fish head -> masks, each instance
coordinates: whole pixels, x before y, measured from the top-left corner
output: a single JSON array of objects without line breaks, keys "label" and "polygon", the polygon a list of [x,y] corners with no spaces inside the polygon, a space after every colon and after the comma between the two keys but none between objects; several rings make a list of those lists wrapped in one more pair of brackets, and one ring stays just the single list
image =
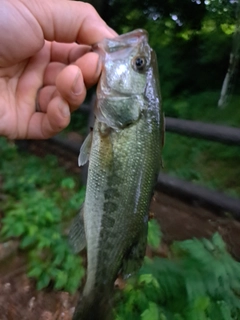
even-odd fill
[{"label": "fish head", "polygon": [[101,77],[98,88],[98,92],[103,96],[126,96],[144,94],[147,82],[147,73],[152,64],[152,50],[148,43],[148,35],[146,31],[141,29],[139,29],[112,39],[105,39],[94,46],[93,50],[99,54],[103,64],[103,68]]},{"label": "fish head", "polygon": [[148,42],[148,33],[144,30],[138,29],[133,31],[119,36],[112,39],[105,39],[93,46],[93,50],[99,54],[102,61],[102,72],[97,89],[97,97],[98,103],[94,112],[97,120],[110,128],[118,130],[126,127],[137,122],[142,116],[147,117],[149,122],[155,121],[159,122],[160,95],[157,62],[155,53],[150,46]]}]

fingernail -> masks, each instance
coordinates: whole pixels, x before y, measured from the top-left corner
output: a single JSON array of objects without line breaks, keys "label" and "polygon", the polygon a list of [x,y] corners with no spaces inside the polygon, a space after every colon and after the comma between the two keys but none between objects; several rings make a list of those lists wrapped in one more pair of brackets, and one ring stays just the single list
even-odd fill
[{"label": "fingernail", "polygon": [[83,81],[80,71],[78,71],[73,83],[72,88],[72,93],[75,95],[80,95],[82,91]]},{"label": "fingernail", "polygon": [[65,117],[69,117],[70,115],[70,110],[68,104],[62,101],[59,106],[60,111],[63,116]]}]

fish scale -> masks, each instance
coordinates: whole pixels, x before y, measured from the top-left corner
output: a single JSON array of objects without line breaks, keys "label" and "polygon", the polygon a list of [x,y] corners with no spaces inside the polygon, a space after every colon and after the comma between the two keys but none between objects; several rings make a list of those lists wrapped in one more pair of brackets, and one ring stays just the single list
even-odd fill
[{"label": "fish scale", "polygon": [[[163,132],[163,117],[160,104],[160,97],[155,54],[148,44],[147,33],[143,30],[136,30],[132,32],[113,39],[105,39],[94,47],[95,51],[99,53],[103,61],[103,72],[98,85],[97,96],[96,118],[93,130],[80,150],[79,163],[84,164],[89,160],[88,176],[85,201],[77,225],[84,224],[76,234],[70,235],[75,248],[82,248],[86,242],[87,250],[87,278],[82,297],[77,305],[73,320],[97,320],[111,318],[110,303],[115,281],[119,273],[128,276],[137,270],[141,265],[145,252],[147,237],[148,213],[150,203],[161,161],[161,144]],[[77,231],[73,226],[72,230]]]}]

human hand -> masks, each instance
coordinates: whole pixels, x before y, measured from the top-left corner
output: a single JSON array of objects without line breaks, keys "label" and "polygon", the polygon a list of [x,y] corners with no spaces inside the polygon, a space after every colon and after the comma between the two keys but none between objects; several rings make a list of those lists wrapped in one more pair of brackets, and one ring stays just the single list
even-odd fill
[{"label": "human hand", "polygon": [[69,124],[70,118],[70,112],[74,111],[85,99],[87,89],[97,82],[101,71],[101,66],[97,54],[90,51],[90,46],[106,37],[110,38],[116,36],[115,32],[108,27],[92,6],[86,3],[63,0],[2,0],[0,10],[0,130],[0,134],[11,139],[46,139],[59,132]]}]

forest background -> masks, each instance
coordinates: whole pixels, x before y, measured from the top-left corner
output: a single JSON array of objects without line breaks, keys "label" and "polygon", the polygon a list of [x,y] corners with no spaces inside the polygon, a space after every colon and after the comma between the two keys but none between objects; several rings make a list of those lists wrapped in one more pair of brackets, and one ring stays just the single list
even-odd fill
[{"label": "forest background", "polygon": [[[93,0],[92,3],[106,22],[120,34],[138,28],[143,28],[148,31],[150,44],[157,54],[164,112],[166,116],[226,125],[236,127],[240,126],[239,54],[240,50],[240,6],[236,0],[148,0],[143,1],[111,0]],[[67,232],[70,222],[75,215],[84,199],[85,188],[79,182],[79,176],[70,175],[60,168],[58,158],[50,155],[42,159],[18,151],[14,144],[1,138],[0,143],[1,154],[0,163],[0,215],[1,219],[0,244],[0,271],[1,279],[8,279],[8,274],[15,274],[16,261],[23,261],[24,271],[31,279],[31,293],[37,296],[35,289],[42,290],[48,288],[43,293],[62,290],[74,293],[80,286],[84,277],[84,256],[74,256],[69,250],[67,242]],[[205,240],[191,239],[166,246],[161,240],[162,233],[154,219],[149,224],[148,244],[152,251],[153,260],[146,257],[143,267],[137,275],[130,280],[116,298],[115,319],[120,320],[130,319],[143,320],[240,320],[239,300],[240,292],[240,263],[230,256],[220,234],[214,234],[211,239]],[[240,197],[240,148],[183,136],[166,132],[166,143],[163,151],[164,171],[171,175]],[[21,285],[15,286],[8,295],[0,294],[0,309],[2,316],[13,298],[13,306],[25,295],[23,281]],[[86,118],[81,112],[74,112],[71,123],[66,132],[75,131],[84,135],[88,130]],[[223,82],[230,67],[230,77],[226,92],[221,107],[219,103]],[[13,253],[4,257],[3,252],[9,251],[13,243]],[[27,320],[26,307],[21,304],[22,313]],[[0,287],[3,293],[5,283],[0,282]],[[19,311],[11,319],[19,319]],[[92,90],[86,102],[90,101]],[[61,319],[55,316],[49,319]],[[29,311],[29,319],[33,318]]]}]

